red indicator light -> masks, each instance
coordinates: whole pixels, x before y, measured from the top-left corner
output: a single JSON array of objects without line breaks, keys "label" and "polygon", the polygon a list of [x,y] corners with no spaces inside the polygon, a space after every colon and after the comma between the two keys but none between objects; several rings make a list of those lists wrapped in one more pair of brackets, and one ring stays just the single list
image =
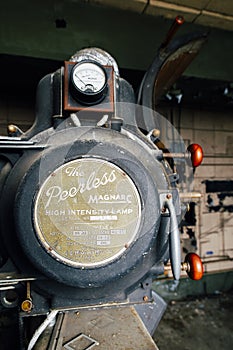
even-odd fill
[{"label": "red indicator light", "polygon": [[199,166],[202,162],[203,158],[203,152],[202,147],[198,144],[195,143],[188,146],[187,150],[191,153],[191,158],[192,166],[195,168]]},{"label": "red indicator light", "polygon": [[175,18],[175,22],[179,25],[182,25],[184,22],[184,17],[179,15]]}]

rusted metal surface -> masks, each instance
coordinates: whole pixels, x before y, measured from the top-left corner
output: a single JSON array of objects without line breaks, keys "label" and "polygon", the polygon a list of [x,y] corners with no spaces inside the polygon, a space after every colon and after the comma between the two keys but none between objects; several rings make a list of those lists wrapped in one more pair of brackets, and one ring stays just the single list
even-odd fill
[{"label": "rusted metal surface", "polygon": [[56,326],[54,330],[48,350],[58,350],[56,349],[69,350],[73,349],[84,350],[90,349],[107,350],[111,349],[118,350],[128,350],[132,349],[149,350],[159,350],[133,307],[123,307],[125,308],[120,308],[84,310],[59,314]]},{"label": "rusted metal surface", "polygon": [[[202,45],[205,39],[198,39],[189,42],[187,45],[182,46],[170,55],[165,61],[159,71],[157,76],[155,80],[153,96],[154,104],[157,104],[158,98],[168,91],[168,90],[174,83],[183,73],[193,60],[199,52]],[[159,53],[162,55],[164,53]]]},{"label": "rusted metal surface", "polygon": [[68,265],[82,268],[98,266],[105,264],[120,256],[130,245],[134,241],[138,231],[141,215],[141,208],[139,194],[131,179],[118,167],[109,162],[94,158],[72,160],[51,173],[40,189],[36,200],[35,211],[35,221],[38,238],[49,254]]}]

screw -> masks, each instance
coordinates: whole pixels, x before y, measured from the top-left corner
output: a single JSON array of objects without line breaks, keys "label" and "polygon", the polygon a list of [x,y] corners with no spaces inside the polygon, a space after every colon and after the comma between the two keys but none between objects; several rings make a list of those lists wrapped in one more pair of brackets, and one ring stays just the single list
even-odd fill
[{"label": "screw", "polygon": [[144,297],[143,295],[143,301],[148,302],[149,301],[149,297],[145,295]]},{"label": "screw", "polygon": [[171,199],[172,197],[172,195],[171,194],[167,194],[166,198],[167,196],[167,199]]},{"label": "screw", "polygon": [[155,128],[152,132],[152,134],[155,138],[159,138],[160,134],[160,130],[156,129]]}]

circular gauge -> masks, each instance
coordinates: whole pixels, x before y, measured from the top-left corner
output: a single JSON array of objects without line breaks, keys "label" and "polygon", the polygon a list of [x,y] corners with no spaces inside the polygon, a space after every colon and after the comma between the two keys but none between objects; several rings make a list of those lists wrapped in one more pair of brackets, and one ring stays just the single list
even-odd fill
[{"label": "circular gauge", "polygon": [[107,75],[103,67],[95,62],[86,61],[82,62],[76,64],[72,69],[71,74],[71,90],[73,97],[81,103],[88,105],[94,104],[98,103],[102,101],[106,94],[107,88]]}]

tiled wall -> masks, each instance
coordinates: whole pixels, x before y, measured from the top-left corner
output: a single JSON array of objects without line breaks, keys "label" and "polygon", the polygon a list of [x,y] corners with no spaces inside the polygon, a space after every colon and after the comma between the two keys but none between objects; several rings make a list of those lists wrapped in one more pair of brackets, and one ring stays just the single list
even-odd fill
[{"label": "tiled wall", "polygon": [[[195,227],[191,228],[195,231],[195,235],[197,240],[197,251],[201,256],[205,264],[205,271],[215,271],[233,269],[233,237],[233,189],[231,193],[226,191],[227,195],[219,206],[219,199],[218,195],[223,192],[210,193],[206,193],[206,186],[204,182],[207,180],[212,181],[216,180],[229,181],[233,181],[233,113],[229,111],[211,111],[188,109],[176,109],[172,112],[174,125],[178,128],[186,144],[191,143],[197,143],[202,146],[204,153],[204,159],[202,165],[195,170],[194,191],[201,194],[200,199],[192,199],[196,202],[195,211],[197,221]],[[184,246],[190,246],[190,239],[188,235],[183,235],[182,242]],[[165,108],[160,112],[169,119],[172,111]],[[207,197],[209,194],[213,200],[213,208],[208,208]]]}]

